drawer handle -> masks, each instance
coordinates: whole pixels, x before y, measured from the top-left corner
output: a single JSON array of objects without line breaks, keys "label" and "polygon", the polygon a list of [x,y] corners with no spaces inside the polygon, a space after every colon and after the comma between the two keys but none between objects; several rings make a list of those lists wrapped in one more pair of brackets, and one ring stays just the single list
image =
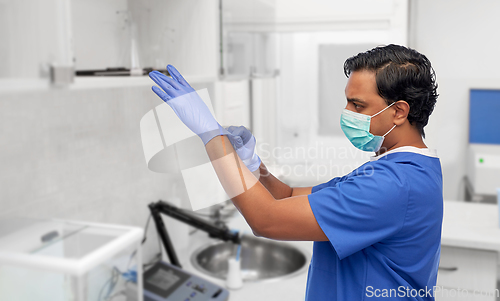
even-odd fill
[{"label": "drawer handle", "polygon": [[458,267],[443,267],[439,266],[438,269],[439,270],[452,272],[453,271],[457,271],[458,269]]}]

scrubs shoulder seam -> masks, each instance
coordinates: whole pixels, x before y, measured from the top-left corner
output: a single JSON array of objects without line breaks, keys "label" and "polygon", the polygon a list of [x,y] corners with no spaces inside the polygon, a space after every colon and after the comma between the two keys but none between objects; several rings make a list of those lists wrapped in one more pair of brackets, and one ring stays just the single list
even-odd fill
[{"label": "scrubs shoulder seam", "polygon": [[341,260],[347,256],[343,256],[340,254],[343,254],[342,248],[340,248],[333,243],[333,242],[326,232],[323,230],[322,225],[325,222],[320,214],[316,216],[315,207],[311,205],[310,197],[311,195],[312,194],[308,195],[308,201],[314,216],[318,224],[324,233],[327,237],[330,244],[335,250],[339,259],[340,260]]},{"label": "scrubs shoulder seam", "polygon": [[[409,202],[409,195],[408,182],[409,184],[408,179],[405,173],[404,172],[398,173],[393,173],[396,177],[397,179],[398,177],[402,179],[402,187],[404,187],[405,192],[406,196],[405,211],[404,215],[403,220],[400,227],[394,234],[395,235],[402,231],[406,222],[407,218],[406,218],[408,210]],[[395,162],[389,161],[384,161],[385,163],[394,164],[397,168],[398,164],[399,163]],[[371,163],[380,162],[377,160],[369,162]]]},{"label": "scrubs shoulder seam", "polygon": [[395,235],[401,232],[405,225],[407,220],[408,209],[409,205],[409,191],[411,191],[407,188],[408,182],[408,180],[405,174],[403,174],[404,179],[405,183],[404,187],[406,188],[406,197],[405,212],[402,223],[400,229],[393,235]]}]

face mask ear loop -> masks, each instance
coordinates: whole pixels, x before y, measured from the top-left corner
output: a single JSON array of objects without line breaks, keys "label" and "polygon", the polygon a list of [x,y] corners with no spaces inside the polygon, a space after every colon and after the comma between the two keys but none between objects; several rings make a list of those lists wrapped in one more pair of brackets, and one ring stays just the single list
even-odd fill
[{"label": "face mask ear loop", "polygon": [[384,137],[392,131],[396,126],[395,124],[387,133],[382,136],[383,137]]},{"label": "face mask ear loop", "polygon": [[397,102],[394,102],[388,106],[377,113],[371,116],[371,118],[372,118],[378,115],[390,107]]}]

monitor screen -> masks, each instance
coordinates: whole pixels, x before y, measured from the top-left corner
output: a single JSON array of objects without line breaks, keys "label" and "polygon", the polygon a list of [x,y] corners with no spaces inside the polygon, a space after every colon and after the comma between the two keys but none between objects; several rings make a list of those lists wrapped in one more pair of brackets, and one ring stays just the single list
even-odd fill
[{"label": "monitor screen", "polygon": [[488,144],[500,144],[500,90],[472,89],[470,91],[470,102],[469,125],[469,143]]},{"label": "monitor screen", "polygon": [[164,290],[168,290],[175,284],[179,281],[180,277],[174,274],[172,270],[160,269],[158,269],[150,278],[146,279],[147,282],[159,288]]},{"label": "monitor screen", "polygon": [[175,268],[172,266],[163,262],[159,262],[144,273],[144,288],[148,291],[164,298],[165,298],[171,294],[182,285],[185,281],[191,277],[189,274],[183,272],[179,269]]}]

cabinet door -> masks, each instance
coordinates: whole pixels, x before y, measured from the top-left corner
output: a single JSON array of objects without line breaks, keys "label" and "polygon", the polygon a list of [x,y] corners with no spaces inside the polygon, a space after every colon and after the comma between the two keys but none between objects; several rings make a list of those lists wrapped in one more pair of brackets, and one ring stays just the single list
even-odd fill
[{"label": "cabinet door", "polygon": [[221,3],[221,10],[222,66],[221,72],[224,78],[233,80],[238,79],[273,77],[276,73],[277,39],[275,31],[275,18],[276,12],[274,0],[269,1],[255,0],[246,1],[232,0],[223,0]]},{"label": "cabinet door", "polygon": [[442,246],[441,253],[441,257],[436,290],[436,300],[466,300],[470,301],[481,300],[496,300],[497,264],[497,252],[482,250]]}]

